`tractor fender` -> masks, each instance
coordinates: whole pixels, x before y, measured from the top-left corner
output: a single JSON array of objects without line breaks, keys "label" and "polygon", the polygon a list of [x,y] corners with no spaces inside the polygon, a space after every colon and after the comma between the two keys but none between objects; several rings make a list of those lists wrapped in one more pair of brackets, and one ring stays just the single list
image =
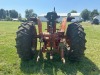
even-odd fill
[{"label": "tractor fender", "polygon": [[62,20],[60,30],[61,32],[65,32],[66,28],[67,19],[66,18],[62,18],[64,19]]}]

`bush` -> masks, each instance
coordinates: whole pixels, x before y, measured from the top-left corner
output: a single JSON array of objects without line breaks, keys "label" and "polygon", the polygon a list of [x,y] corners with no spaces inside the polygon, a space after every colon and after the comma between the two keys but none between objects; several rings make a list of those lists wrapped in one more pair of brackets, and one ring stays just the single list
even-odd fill
[{"label": "bush", "polygon": [[6,21],[12,21],[12,17],[11,19],[8,15],[5,20]]}]

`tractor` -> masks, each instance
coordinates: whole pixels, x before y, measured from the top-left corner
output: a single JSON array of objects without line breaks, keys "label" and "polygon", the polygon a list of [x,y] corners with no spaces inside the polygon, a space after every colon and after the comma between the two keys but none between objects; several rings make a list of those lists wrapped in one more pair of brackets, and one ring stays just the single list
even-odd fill
[{"label": "tractor", "polygon": [[[41,56],[42,53],[44,59],[48,59],[46,57],[47,52],[49,55],[50,60],[54,59],[53,56],[53,55],[57,53],[60,57],[62,62],[64,63],[66,62],[65,57],[65,56],[69,59],[67,60],[74,61],[80,61],[80,59],[84,56],[84,52],[86,48],[85,45],[86,41],[85,37],[86,35],[84,31],[84,29],[78,22],[74,22],[68,25],[67,24],[67,19],[66,17],[62,19],[62,23],[61,21],[59,29],[57,29],[57,19],[61,17],[59,16],[58,16],[55,10],[55,8],[54,7],[54,11],[50,12],[48,12],[46,16],[44,16],[47,20],[47,29],[44,30],[47,32],[43,32],[42,23],[39,18],[33,17],[32,16],[28,22],[24,22],[18,27],[18,31],[16,33],[17,37],[16,35],[16,44],[17,52],[22,61],[27,61],[33,59],[34,55],[36,55],[36,61],[38,62],[40,60]],[[38,51],[37,50],[37,46],[40,47]],[[39,26],[37,26],[38,28],[36,28],[36,26],[37,24]],[[37,34],[37,29],[38,29],[38,33]]]}]

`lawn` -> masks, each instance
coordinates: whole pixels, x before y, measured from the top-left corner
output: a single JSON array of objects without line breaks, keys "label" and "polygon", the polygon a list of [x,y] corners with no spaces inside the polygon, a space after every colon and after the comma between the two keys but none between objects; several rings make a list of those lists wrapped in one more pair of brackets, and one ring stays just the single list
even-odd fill
[{"label": "lawn", "polygon": [[[6,22],[0,21],[0,75],[100,75],[100,25],[92,25],[88,23],[82,23],[83,26],[85,30],[86,34],[86,41],[87,39],[86,48],[87,48],[85,52],[85,56],[82,60],[81,62],[77,63],[72,63],[67,60],[66,59],[66,64],[62,64],[62,63],[59,58],[58,60],[56,57],[56,59],[52,61],[48,60],[50,61],[41,61],[37,63],[34,59],[30,61],[24,62],[23,62],[20,60],[16,51],[15,44],[16,30],[17,32],[18,27],[20,24],[20,22]],[[45,26],[46,25],[42,26],[45,27]],[[42,23],[45,24],[47,23]]]}]

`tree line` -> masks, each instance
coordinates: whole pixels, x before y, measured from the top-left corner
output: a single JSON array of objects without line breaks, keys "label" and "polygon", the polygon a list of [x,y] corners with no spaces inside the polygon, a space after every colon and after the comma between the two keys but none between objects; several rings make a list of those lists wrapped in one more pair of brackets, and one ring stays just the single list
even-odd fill
[{"label": "tree line", "polygon": [[[18,20],[22,20],[21,14],[19,13],[15,10],[8,10],[0,9],[0,20],[8,20],[8,21],[13,19],[11,18],[18,18]],[[100,15],[100,14],[97,9],[92,10],[94,11],[89,11],[88,9],[84,9],[81,13],[81,17],[82,17],[84,21],[91,20],[95,17],[95,16]],[[33,16],[37,17],[37,15],[38,14],[34,13],[33,9],[26,9],[25,12],[25,18],[29,19],[31,17],[35,17]],[[75,10],[73,10],[69,13],[77,13],[77,11]]]},{"label": "tree line", "polygon": [[10,20],[13,18],[18,18],[18,12],[15,10],[8,10],[0,9],[0,20],[5,20],[3,19]]},{"label": "tree line", "polygon": [[[94,17],[98,15],[100,15],[100,14],[97,9],[92,10],[94,11],[87,10],[89,9],[84,9],[81,13],[81,17],[82,17],[84,21],[93,20]],[[72,10],[71,13],[77,13],[77,11],[76,10]]]},{"label": "tree line", "polygon": [[[5,20],[9,21],[13,19],[13,18],[17,18],[20,22],[22,19],[22,17],[20,13],[19,13],[15,10],[8,10],[0,9],[0,20]],[[25,12],[25,18],[29,19],[31,17],[35,17],[33,16],[37,17],[37,14],[33,12],[33,9],[26,9]]]},{"label": "tree line", "polygon": [[82,11],[81,15],[85,22],[87,20],[92,20],[95,16],[100,15],[100,14],[97,9],[92,10],[94,11],[88,11],[90,10],[86,9]]}]

